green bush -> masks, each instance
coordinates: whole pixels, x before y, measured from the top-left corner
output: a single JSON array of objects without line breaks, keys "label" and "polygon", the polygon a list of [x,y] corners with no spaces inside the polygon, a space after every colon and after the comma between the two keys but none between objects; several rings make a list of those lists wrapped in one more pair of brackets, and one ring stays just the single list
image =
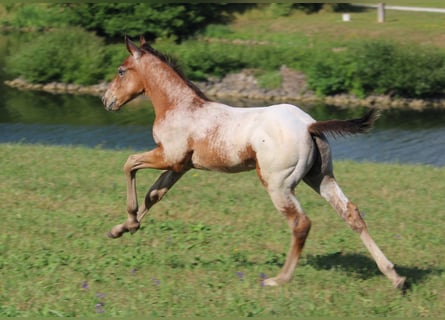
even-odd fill
[{"label": "green bush", "polygon": [[345,50],[338,52],[330,50],[318,50],[307,55],[302,69],[307,74],[310,87],[317,93],[321,95],[330,95],[340,93],[353,93],[361,97],[373,94],[384,94],[395,96],[413,98],[427,98],[445,95],[445,53],[430,48],[410,47],[403,45],[378,41],[350,44]]},{"label": "green bush", "polygon": [[25,43],[15,52],[6,59],[6,66],[7,72],[14,76],[20,76],[30,82],[35,83],[62,82],[80,84],[84,85],[97,83],[104,78],[104,63],[107,57],[105,48],[102,40],[94,35],[82,30],[78,28],[71,28],[67,29],[62,29],[52,32],[44,33],[32,41]]},{"label": "green bush", "polygon": [[231,16],[231,12],[241,10],[247,5],[233,4],[205,3],[183,3],[179,4],[165,3],[107,3],[98,3],[56,4],[59,6],[63,6],[67,13],[68,21],[71,25],[77,25],[94,32],[109,39],[117,39],[127,35],[134,37],[144,34],[149,39],[164,38],[173,37],[179,41],[190,37],[210,23],[224,22]]},{"label": "green bush", "polygon": [[292,12],[294,4],[292,3],[272,3],[268,6],[267,10],[269,14],[273,17],[276,17],[289,16]]},{"label": "green bush", "polygon": [[104,50],[105,52],[104,58],[104,62],[102,66],[104,77],[103,75],[105,81],[109,81],[113,79],[117,75],[117,71],[119,66],[125,59],[129,54],[125,46],[123,40],[122,43],[118,44],[107,45]]},{"label": "green bush", "polygon": [[357,86],[355,76],[356,64],[352,57],[348,51],[334,52],[326,47],[325,49],[313,49],[305,55],[304,62],[302,66],[303,71],[306,73],[309,86],[313,90],[319,95],[330,95],[352,91],[356,91]]},{"label": "green bush", "polygon": [[159,42],[154,46],[162,52],[169,54],[178,61],[184,72],[191,80],[204,80],[208,75],[221,76],[227,73],[239,70],[248,66],[247,65],[243,56],[243,48],[240,46],[233,46],[228,44],[187,41],[179,45],[169,42]]},{"label": "green bush", "polygon": [[104,37],[109,41],[119,39],[126,35],[134,37],[144,34],[147,38],[154,39],[160,37],[175,37],[178,41],[190,37],[210,23],[223,23],[231,19],[234,12],[241,12],[254,5],[251,4],[185,3],[178,4],[168,3],[104,3],[9,3],[4,6],[6,13],[0,20],[0,24],[19,29],[26,28],[41,30],[64,26],[78,26]]},{"label": "green bush", "polygon": [[369,42],[360,45],[352,50],[352,54],[357,64],[355,76],[360,87],[360,91],[364,94],[376,93],[415,98],[419,98],[439,96],[444,94],[445,82],[445,54],[431,48],[411,47],[384,42]]},{"label": "green bush", "polygon": [[[352,93],[362,97],[372,94],[385,94],[393,96],[416,98],[431,98],[445,95],[445,53],[437,49],[417,47],[378,41],[349,43],[343,48],[335,50],[327,46],[318,45],[313,48],[279,45],[240,44],[224,42],[186,41],[179,45],[173,40],[164,39],[157,42],[154,47],[162,52],[171,53],[183,67],[184,73],[192,80],[204,80],[210,76],[222,77],[226,74],[246,68],[257,69],[262,76],[260,82],[267,87],[277,87],[281,80],[274,73],[283,65],[300,70],[306,74],[310,88],[320,95],[329,95],[341,93]],[[106,46],[102,39],[79,28],[69,28],[43,34],[32,41],[26,42],[6,60],[6,69],[11,75],[20,76],[33,83],[46,83],[54,81],[87,85],[114,78],[116,74],[116,69],[128,55],[123,42]]]},{"label": "green bush", "polygon": [[180,45],[170,42],[159,42],[154,46],[161,51],[167,53],[173,53],[174,58],[178,60],[188,77],[193,80],[202,80],[210,75],[220,77],[228,73],[238,71],[244,68],[249,68],[262,69],[268,71],[276,71],[280,66],[285,65],[291,67],[295,67],[301,63],[302,53],[294,48],[288,47],[281,47],[261,45],[241,45],[229,43],[215,42],[210,43],[206,42],[186,41]]},{"label": "green bush", "polygon": [[4,8],[6,14],[0,19],[0,24],[6,26],[18,29],[25,29],[42,30],[50,28],[66,26],[66,17],[60,7],[56,7],[52,4],[22,3],[7,4]]},{"label": "green bush", "polygon": [[229,28],[229,26],[221,24],[209,24],[202,32],[206,37],[217,38],[222,38],[227,37],[234,32]]}]

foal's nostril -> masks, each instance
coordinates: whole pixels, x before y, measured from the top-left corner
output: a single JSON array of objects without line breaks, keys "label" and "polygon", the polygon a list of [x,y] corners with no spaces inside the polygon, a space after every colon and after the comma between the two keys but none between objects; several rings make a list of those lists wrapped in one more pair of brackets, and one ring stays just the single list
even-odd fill
[{"label": "foal's nostril", "polygon": [[109,111],[113,111],[113,108],[116,102],[116,100],[111,101],[108,105],[106,104],[105,103],[105,108]]}]

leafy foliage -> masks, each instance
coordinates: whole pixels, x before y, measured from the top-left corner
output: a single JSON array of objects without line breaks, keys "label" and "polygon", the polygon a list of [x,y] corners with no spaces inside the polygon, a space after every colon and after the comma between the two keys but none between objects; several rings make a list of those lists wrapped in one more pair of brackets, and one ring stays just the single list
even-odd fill
[{"label": "leafy foliage", "polygon": [[[319,95],[327,95],[341,93],[347,91],[350,71],[351,65],[348,54],[342,53],[331,53],[327,50],[317,50],[305,61],[304,68],[307,74],[310,87]],[[355,72],[353,68],[352,73]]]},{"label": "leafy foliage", "polygon": [[87,30],[96,32],[100,35],[109,38],[116,38],[121,39],[125,35],[136,37],[143,33],[148,39],[154,39],[159,37],[166,38],[172,37],[179,40],[189,37],[208,24],[212,23],[225,21],[229,17],[228,12],[238,7],[225,4],[174,4],[152,3],[79,3],[77,4],[66,4],[64,7],[68,14],[69,23],[73,25],[79,25]]},{"label": "leafy foliage", "polygon": [[432,97],[445,94],[445,54],[436,50],[418,47],[414,48],[385,42],[377,42],[375,41],[362,44],[352,50],[352,54],[356,61],[356,71],[355,75],[357,86],[361,93],[368,94],[373,92],[408,97]]},{"label": "leafy foliage", "polygon": [[60,7],[49,4],[37,3],[24,3],[18,2],[8,4],[3,7],[6,14],[0,18],[0,25],[11,27],[16,29],[43,30],[49,28],[67,26],[66,17]]},{"label": "leafy foliage", "polygon": [[59,81],[67,83],[86,84],[94,84],[103,79],[101,68],[106,57],[103,40],[92,34],[78,28],[69,28],[43,34],[33,41],[25,43],[21,46],[19,50],[9,57],[6,62],[7,70],[13,75],[20,76],[33,83],[46,83],[54,81]]},{"label": "leafy foliage", "polygon": [[413,98],[422,98],[440,96],[445,94],[445,55],[441,52],[430,48],[410,47],[404,45],[379,41],[363,42],[351,45],[343,51],[339,52],[327,51],[319,52],[313,56],[312,60],[307,60],[306,69],[311,87],[319,94],[326,95],[351,92],[361,96],[372,94],[383,94]]},{"label": "leafy foliage", "polygon": [[[185,41],[180,44],[169,40],[156,42],[154,46],[162,52],[171,53],[178,59],[188,77],[194,80],[204,80],[209,76],[220,76],[246,68],[260,69],[259,74],[268,74],[266,81],[271,81],[270,75],[283,65],[301,70],[306,74],[310,86],[318,95],[329,95],[341,93],[353,93],[362,97],[371,94],[384,94],[403,97],[420,98],[440,96],[445,95],[445,56],[441,51],[428,48],[412,48],[401,44],[382,42],[356,42],[336,50],[321,46],[313,48],[296,48],[292,46],[244,45],[223,42]],[[110,80],[115,76],[116,68],[128,54],[122,43],[105,46],[102,39],[79,28],[70,28],[44,34],[32,41],[23,45],[19,51],[7,59],[7,70],[14,75],[23,77],[30,82],[43,83],[54,81],[83,84],[92,84],[102,80]],[[278,78],[267,86],[279,85]]]},{"label": "leafy foliage", "polygon": [[[73,29],[69,28],[45,34],[26,44],[7,61],[7,68],[10,74],[23,77],[32,82],[43,83],[55,81],[89,84],[105,79],[109,80],[115,76],[115,70],[127,54],[122,42],[124,34],[136,39],[143,32],[148,40],[156,39],[155,46],[161,51],[173,54],[183,66],[185,73],[193,80],[204,80],[209,76],[220,76],[246,68],[258,69],[269,86],[279,85],[279,78],[272,76],[282,65],[303,71],[312,90],[321,96],[342,93],[352,93],[362,97],[372,94],[383,94],[395,96],[417,98],[429,98],[445,95],[445,55],[442,51],[428,47],[409,46],[383,40],[373,41],[353,41],[341,44],[341,48],[333,49],[332,43],[304,44],[274,40],[269,43],[242,43],[236,42],[237,36],[230,27],[221,23],[229,20],[232,12],[245,10],[254,5],[240,4],[173,4],[71,3],[67,4],[11,4],[4,6],[10,17],[1,22],[6,25],[24,28],[44,29],[66,25],[78,25]],[[327,7],[320,4],[275,4],[263,5],[269,13],[278,16],[285,16],[300,8],[310,13]],[[189,39],[200,31],[207,38]],[[344,5],[332,5],[332,10],[342,10]],[[91,31],[105,39],[100,38],[83,30]]]},{"label": "leafy foliage", "polygon": [[252,45],[247,46],[221,42],[213,42],[189,41],[184,42],[180,45],[167,41],[156,42],[156,47],[163,52],[174,53],[174,57],[178,59],[186,74],[193,80],[204,80],[208,75],[217,76],[222,76],[230,72],[238,71],[244,68],[256,68],[271,71],[275,71],[282,65],[295,66],[299,64],[304,51],[289,47],[264,46]]}]

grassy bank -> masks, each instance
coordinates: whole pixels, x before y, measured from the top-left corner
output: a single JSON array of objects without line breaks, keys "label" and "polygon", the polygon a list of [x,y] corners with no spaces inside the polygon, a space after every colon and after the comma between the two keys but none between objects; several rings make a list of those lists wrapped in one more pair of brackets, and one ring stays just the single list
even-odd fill
[{"label": "grassy bank", "polygon": [[[275,16],[269,11],[260,9],[251,10],[237,17],[229,26],[229,31],[221,37],[236,39],[254,39],[260,41],[267,41],[274,44],[293,45],[297,46],[304,45],[316,46],[322,44],[341,45],[348,41],[378,40],[393,41],[399,43],[405,43],[415,46],[431,46],[445,49],[445,44],[443,40],[443,29],[442,25],[444,14],[436,13],[414,12],[387,10],[385,23],[378,23],[376,9],[357,8],[355,12],[350,10],[351,22],[342,22],[342,12],[323,11],[312,14],[306,14],[300,11],[294,11],[288,16]],[[433,3],[424,2],[423,6],[440,7]],[[390,5],[401,5],[394,3],[386,3]]]},{"label": "grassy bank", "polygon": [[[265,288],[260,285],[261,277],[274,275],[282,264],[289,240],[288,231],[284,221],[275,211],[253,172],[231,175],[197,171],[189,172],[162,202],[155,207],[138,233],[115,240],[106,239],[106,234],[111,226],[122,221],[125,216],[125,182],[121,168],[130,151],[0,144],[1,164],[0,194],[2,229],[0,237],[0,316],[30,316],[159,315],[246,316],[267,315],[288,316],[343,316],[354,317],[379,315],[396,317],[441,316],[445,311],[445,270],[443,226],[445,219],[443,196],[445,192],[445,168],[346,162],[336,162],[337,177],[346,192],[364,211],[371,232],[384,251],[412,284],[405,296],[397,292],[379,272],[356,235],[346,227],[325,202],[303,185],[297,187],[297,195],[313,222],[312,230],[294,280],[288,285],[278,288]],[[141,195],[160,173],[154,171],[141,171],[138,177]]]}]

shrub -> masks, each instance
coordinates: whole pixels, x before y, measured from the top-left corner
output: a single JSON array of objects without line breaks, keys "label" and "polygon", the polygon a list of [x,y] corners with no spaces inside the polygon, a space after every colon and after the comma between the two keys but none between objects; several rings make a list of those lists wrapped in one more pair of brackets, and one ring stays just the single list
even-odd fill
[{"label": "shrub", "polygon": [[105,49],[104,62],[102,67],[104,74],[104,80],[109,81],[113,79],[117,74],[117,70],[119,66],[129,54],[123,42],[118,44],[107,45]]},{"label": "shrub", "polygon": [[89,31],[93,31],[110,39],[122,38],[125,34],[136,38],[143,32],[148,39],[164,38],[173,37],[178,40],[183,40],[193,35],[210,23],[224,22],[230,17],[232,11],[239,11],[250,5],[232,4],[206,3],[184,3],[180,4],[162,3],[107,3],[88,3],[66,4],[58,5],[64,7],[67,12],[68,21],[72,25],[79,25]]},{"label": "shrub", "polygon": [[294,4],[292,3],[271,3],[267,8],[270,15],[273,17],[289,16],[291,13],[293,9]]},{"label": "shrub", "polygon": [[367,42],[356,47],[352,52],[357,64],[355,77],[360,86],[360,90],[365,94],[376,93],[415,98],[421,98],[439,96],[445,93],[444,89],[445,83],[445,54],[431,48],[425,48],[408,46],[385,42]]},{"label": "shrub", "polygon": [[429,48],[414,47],[393,43],[378,41],[362,42],[350,45],[341,52],[335,52],[331,50],[318,50],[307,53],[303,67],[303,71],[307,74],[310,87],[317,93],[321,95],[330,95],[340,93],[353,93],[359,96],[365,96],[371,94],[386,94],[394,96],[413,98],[427,98],[445,95],[445,54],[441,51]]},{"label": "shrub", "polygon": [[309,87],[319,95],[331,95],[351,91],[355,86],[354,79],[355,65],[347,51],[337,52],[327,49],[321,49],[317,50],[312,50],[306,54],[303,69],[307,76]]},{"label": "shrub", "polygon": [[176,4],[168,3],[30,3],[10,3],[3,6],[7,13],[4,18],[0,16],[0,24],[16,28],[30,28],[40,30],[64,26],[79,26],[89,31],[105,37],[109,40],[122,38],[125,34],[135,37],[144,32],[147,38],[154,39],[158,37],[174,37],[179,40],[190,37],[210,23],[223,23],[231,19],[234,12],[241,12],[254,5],[249,4],[189,3]]},{"label": "shrub", "polygon": [[290,67],[294,67],[299,64],[302,57],[302,53],[294,48],[288,47],[283,47],[259,45],[241,45],[217,42],[213,43],[190,41],[184,42],[180,45],[170,42],[159,42],[154,46],[161,51],[167,53],[173,53],[173,55],[180,63],[183,67],[185,73],[193,80],[202,80],[211,75],[220,77],[228,73],[238,71],[244,68],[248,68],[263,69],[269,71],[275,71],[284,64]]},{"label": "shrub", "polygon": [[82,84],[82,85],[93,84],[103,79],[104,75],[103,67],[105,56],[105,48],[102,40],[94,35],[86,32],[78,28],[68,28],[42,34],[33,41],[22,44],[19,49],[6,59],[6,67],[9,74],[16,76],[21,76],[30,82],[37,83],[60,82]]},{"label": "shrub", "polygon": [[170,54],[177,60],[182,67],[186,75],[193,80],[204,80],[208,75],[221,76],[229,72],[239,70],[247,66],[243,53],[243,48],[240,46],[234,46],[229,44],[196,42],[184,42],[180,45],[169,42],[161,42],[154,45],[157,49],[165,53]]},{"label": "shrub", "polygon": [[1,17],[0,24],[10,27],[20,29],[24,29],[43,30],[48,28],[66,26],[66,17],[63,11],[51,4],[23,3],[6,4],[4,8],[5,12],[4,17]]},{"label": "shrub", "polygon": [[221,24],[210,24],[201,32],[207,37],[218,38],[222,38],[227,37],[234,32],[229,28],[229,26]]}]

